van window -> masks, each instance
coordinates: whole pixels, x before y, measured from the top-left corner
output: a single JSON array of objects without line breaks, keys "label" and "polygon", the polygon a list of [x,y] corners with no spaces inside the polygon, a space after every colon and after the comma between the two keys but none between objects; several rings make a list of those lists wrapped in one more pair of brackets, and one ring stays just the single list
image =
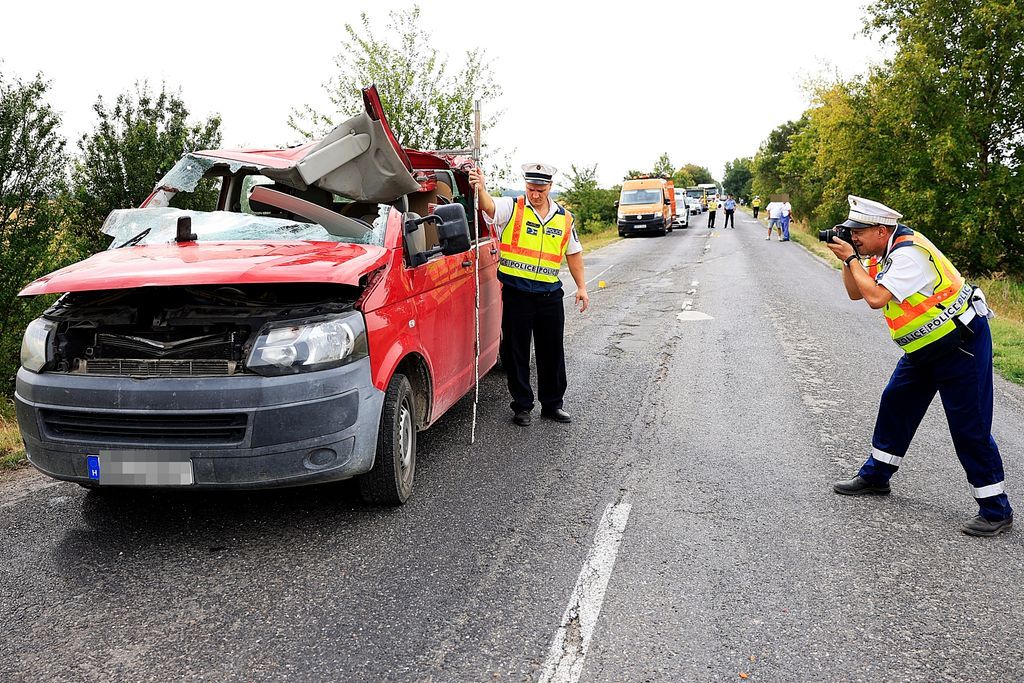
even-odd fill
[{"label": "van window", "polygon": [[623,190],[621,195],[620,204],[650,204],[662,202],[663,198],[661,189],[639,189],[637,190]]}]

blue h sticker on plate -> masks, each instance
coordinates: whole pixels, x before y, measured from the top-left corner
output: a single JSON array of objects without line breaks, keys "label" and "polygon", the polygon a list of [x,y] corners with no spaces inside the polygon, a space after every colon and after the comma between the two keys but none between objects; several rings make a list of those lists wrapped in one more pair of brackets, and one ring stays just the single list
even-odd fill
[{"label": "blue h sticker on plate", "polygon": [[88,474],[89,478],[95,480],[99,480],[100,476],[100,471],[99,456],[87,456]]}]

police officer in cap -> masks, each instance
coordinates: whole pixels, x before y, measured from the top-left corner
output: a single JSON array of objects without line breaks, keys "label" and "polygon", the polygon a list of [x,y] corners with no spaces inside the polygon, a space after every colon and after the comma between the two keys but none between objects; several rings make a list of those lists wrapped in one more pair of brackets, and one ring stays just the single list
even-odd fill
[{"label": "police officer in cap", "polygon": [[[845,495],[884,495],[890,492],[889,480],[902,463],[912,439],[936,393],[940,394],[955,449],[979,508],[979,514],[962,524],[961,531],[972,536],[991,536],[1007,531],[1012,526],[1013,512],[1004,489],[1004,474],[1001,456],[991,433],[993,414],[992,343],[988,320],[990,315],[982,291],[967,283],[949,260],[923,235],[898,222],[902,215],[881,203],[850,195],[848,220],[841,225],[851,229],[852,245],[834,236],[828,246],[843,263],[842,280],[851,300],[864,300],[872,309],[882,309],[894,342],[904,351],[882,395],[869,456],[854,478],[834,483],[834,492]],[[871,257],[865,265],[859,258]]]},{"label": "police officer in cap", "polygon": [[480,206],[488,223],[496,225],[500,235],[500,258],[498,278],[502,284],[503,313],[502,322],[502,359],[512,400],[513,422],[521,427],[530,425],[534,399],[530,381],[530,346],[532,337],[535,348],[537,371],[538,398],[541,405],[541,416],[562,423],[571,422],[571,416],[563,408],[563,397],[567,386],[563,337],[564,325],[563,290],[558,276],[563,257],[576,284],[575,303],[581,313],[587,309],[589,302],[585,281],[582,248],[575,231],[572,214],[549,197],[555,167],[540,163],[522,165],[526,189],[525,196],[494,198],[487,192],[482,172],[478,168],[470,170],[470,182],[478,190]]}]

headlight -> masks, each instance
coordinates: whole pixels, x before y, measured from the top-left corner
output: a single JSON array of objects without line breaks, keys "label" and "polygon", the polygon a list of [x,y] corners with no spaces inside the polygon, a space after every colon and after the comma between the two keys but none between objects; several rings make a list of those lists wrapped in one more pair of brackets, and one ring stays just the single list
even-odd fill
[{"label": "headlight", "polygon": [[248,368],[257,373],[265,375],[278,375],[320,370],[342,365],[367,356],[367,345],[365,325],[361,313],[355,312],[336,317],[290,324],[272,323],[263,328],[252,348],[247,363]]},{"label": "headlight", "polygon": [[40,372],[48,362],[49,356],[51,333],[56,325],[52,322],[38,317],[28,325],[24,334],[21,349],[21,365],[32,372]]}]

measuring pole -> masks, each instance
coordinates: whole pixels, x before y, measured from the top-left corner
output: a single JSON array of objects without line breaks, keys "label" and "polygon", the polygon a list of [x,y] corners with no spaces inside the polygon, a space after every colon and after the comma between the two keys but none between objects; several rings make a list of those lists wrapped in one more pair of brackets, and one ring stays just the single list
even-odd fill
[{"label": "measuring pole", "polygon": [[[480,189],[478,185],[474,192],[474,222],[477,233],[475,260],[475,342],[474,351],[475,389],[471,433],[471,445],[475,443],[475,436],[479,395],[480,326],[480,285],[479,266],[481,243],[481,218],[479,210],[479,197]],[[479,170],[480,167],[481,149],[481,119],[480,100],[474,100],[474,120],[473,157],[474,163]]]}]

